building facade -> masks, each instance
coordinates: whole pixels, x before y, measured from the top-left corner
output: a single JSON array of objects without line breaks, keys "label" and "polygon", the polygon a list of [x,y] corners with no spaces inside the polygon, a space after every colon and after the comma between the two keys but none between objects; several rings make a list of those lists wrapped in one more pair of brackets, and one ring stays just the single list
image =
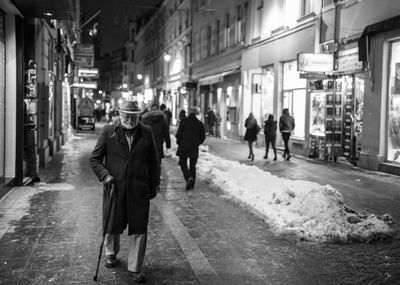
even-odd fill
[{"label": "building facade", "polygon": [[[394,0],[386,0],[381,3],[371,0],[358,1],[354,0],[339,1],[331,0],[287,0],[211,1],[203,0],[181,1],[163,1],[143,30],[145,40],[142,44],[146,51],[144,63],[144,78],[149,78],[143,86],[153,90],[156,98],[168,102],[175,114],[189,105],[199,106],[204,115],[209,108],[222,115],[221,132],[223,137],[242,140],[245,131],[244,122],[251,111],[261,126],[269,113],[278,121],[284,108],[288,108],[296,122],[290,145],[294,153],[311,158],[347,162],[369,169],[396,173],[400,167],[399,126],[397,96],[397,74],[397,49],[399,4]],[[257,142],[261,147],[264,143],[262,131]],[[195,88],[196,92],[187,92],[186,83]],[[187,30],[183,15],[189,15]],[[163,58],[164,54],[170,56],[167,65]],[[283,143],[278,135],[278,146]],[[162,30],[165,38],[159,37]],[[135,61],[140,62],[140,57],[135,57]]]}]

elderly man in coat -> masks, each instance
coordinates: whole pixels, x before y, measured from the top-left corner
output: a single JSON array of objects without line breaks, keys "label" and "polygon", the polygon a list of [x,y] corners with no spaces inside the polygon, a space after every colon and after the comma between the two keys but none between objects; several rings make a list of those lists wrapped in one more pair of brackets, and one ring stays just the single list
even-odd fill
[{"label": "elderly man in coat", "polygon": [[[90,165],[96,175],[104,184],[103,207],[103,228],[107,226],[107,232],[105,238],[106,267],[113,267],[117,265],[117,257],[120,247],[120,234],[128,227],[129,244],[128,261],[128,273],[137,283],[144,283],[146,278],[142,271],[146,247],[150,202],[156,195],[160,183],[158,155],[151,128],[139,122],[139,116],[140,110],[136,101],[125,100],[120,104],[119,113],[119,120],[113,125],[106,125],[99,137],[96,145],[90,157]],[[105,218],[109,199],[111,182],[114,184],[114,202],[111,208],[111,213],[109,224],[105,226]]]},{"label": "elderly man in coat", "polygon": [[[205,131],[203,123],[197,119],[196,115],[198,111],[197,107],[190,107],[189,110],[189,116],[180,123],[176,136],[177,143],[178,145],[177,156],[179,156],[179,164],[183,173],[184,178],[186,181],[186,190],[190,190],[194,188],[195,181],[196,177],[196,167],[198,156],[199,145],[203,143],[205,139]],[[188,170],[187,162],[188,158],[190,165]]]}]

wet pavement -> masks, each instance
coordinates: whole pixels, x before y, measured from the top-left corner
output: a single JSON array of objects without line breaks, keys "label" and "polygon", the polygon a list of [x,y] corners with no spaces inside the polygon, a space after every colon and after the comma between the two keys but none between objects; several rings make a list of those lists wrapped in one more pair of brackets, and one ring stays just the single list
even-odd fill
[{"label": "wet pavement", "polygon": [[[151,203],[151,211],[144,271],[149,279],[148,284],[400,284],[400,256],[399,239],[363,244],[322,244],[298,241],[295,237],[275,235],[262,219],[230,198],[204,177],[199,178],[194,190],[187,192],[176,160],[168,158],[163,160],[163,178],[159,195]],[[93,281],[101,236],[101,185],[89,167],[88,158],[96,140],[96,134],[79,134],[71,138],[45,169],[41,169],[40,176],[45,183],[30,187],[15,188],[0,200],[0,284],[97,284]],[[257,148],[255,165],[281,176],[298,179],[306,179],[339,187],[347,202],[355,208],[368,210],[379,214],[389,212],[396,220],[400,220],[399,210],[395,208],[399,200],[399,177],[376,174],[345,166],[332,165],[310,161],[294,157],[291,161],[265,162],[262,158],[263,150]],[[100,284],[134,284],[127,275],[127,241],[125,233],[121,239],[120,265],[113,269],[106,269],[102,260],[99,275]],[[241,160],[247,164],[247,145],[208,137],[205,143],[210,145],[210,151],[228,159]]]}]

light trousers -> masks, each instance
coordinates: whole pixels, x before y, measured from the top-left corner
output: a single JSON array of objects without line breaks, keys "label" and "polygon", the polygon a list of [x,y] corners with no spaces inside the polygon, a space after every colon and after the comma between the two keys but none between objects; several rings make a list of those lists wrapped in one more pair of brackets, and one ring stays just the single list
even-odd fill
[{"label": "light trousers", "polygon": [[[128,270],[132,272],[140,272],[142,269],[144,261],[147,239],[147,234],[135,234],[127,236],[129,240],[128,265]],[[106,234],[104,243],[106,256],[109,255],[117,255],[120,249],[120,235]]]}]

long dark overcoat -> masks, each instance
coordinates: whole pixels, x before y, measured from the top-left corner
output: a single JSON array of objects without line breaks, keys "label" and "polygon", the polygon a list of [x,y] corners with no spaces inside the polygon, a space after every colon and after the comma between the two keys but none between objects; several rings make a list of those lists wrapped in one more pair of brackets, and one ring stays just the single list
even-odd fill
[{"label": "long dark overcoat", "polygon": [[169,148],[171,147],[171,143],[170,139],[169,128],[165,114],[160,110],[152,110],[154,111],[149,111],[144,114],[141,122],[151,127],[155,141],[158,152],[159,158],[164,158],[163,143],[166,142],[166,147]]},{"label": "long dark overcoat", "polygon": [[190,114],[188,117],[180,122],[178,130],[176,134],[177,143],[178,145],[178,149],[176,155],[182,157],[187,157],[198,158],[198,153],[199,145],[203,143],[205,139],[205,131],[203,123],[196,118],[195,114]]},{"label": "long dark overcoat", "polygon": [[[114,125],[106,125],[99,137],[96,145],[89,159],[91,167],[101,182],[108,173],[115,178],[115,186],[114,201],[107,232],[111,234],[121,234],[128,224],[128,235],[146,233],[147,229],[149,216],[150,200],[156,196],[157,188],[160,182],[159,175],[159,164],[157,151],[152,133],[151,128],[139,122],[137,126],[137,130],[133,140],[131,150],[129,151],[128,143],[119,121]],[[109,196],[109,192],[106,186],[104,190],[103,209],[103,229],[105,225],[106,210],[108,206]]]}]

